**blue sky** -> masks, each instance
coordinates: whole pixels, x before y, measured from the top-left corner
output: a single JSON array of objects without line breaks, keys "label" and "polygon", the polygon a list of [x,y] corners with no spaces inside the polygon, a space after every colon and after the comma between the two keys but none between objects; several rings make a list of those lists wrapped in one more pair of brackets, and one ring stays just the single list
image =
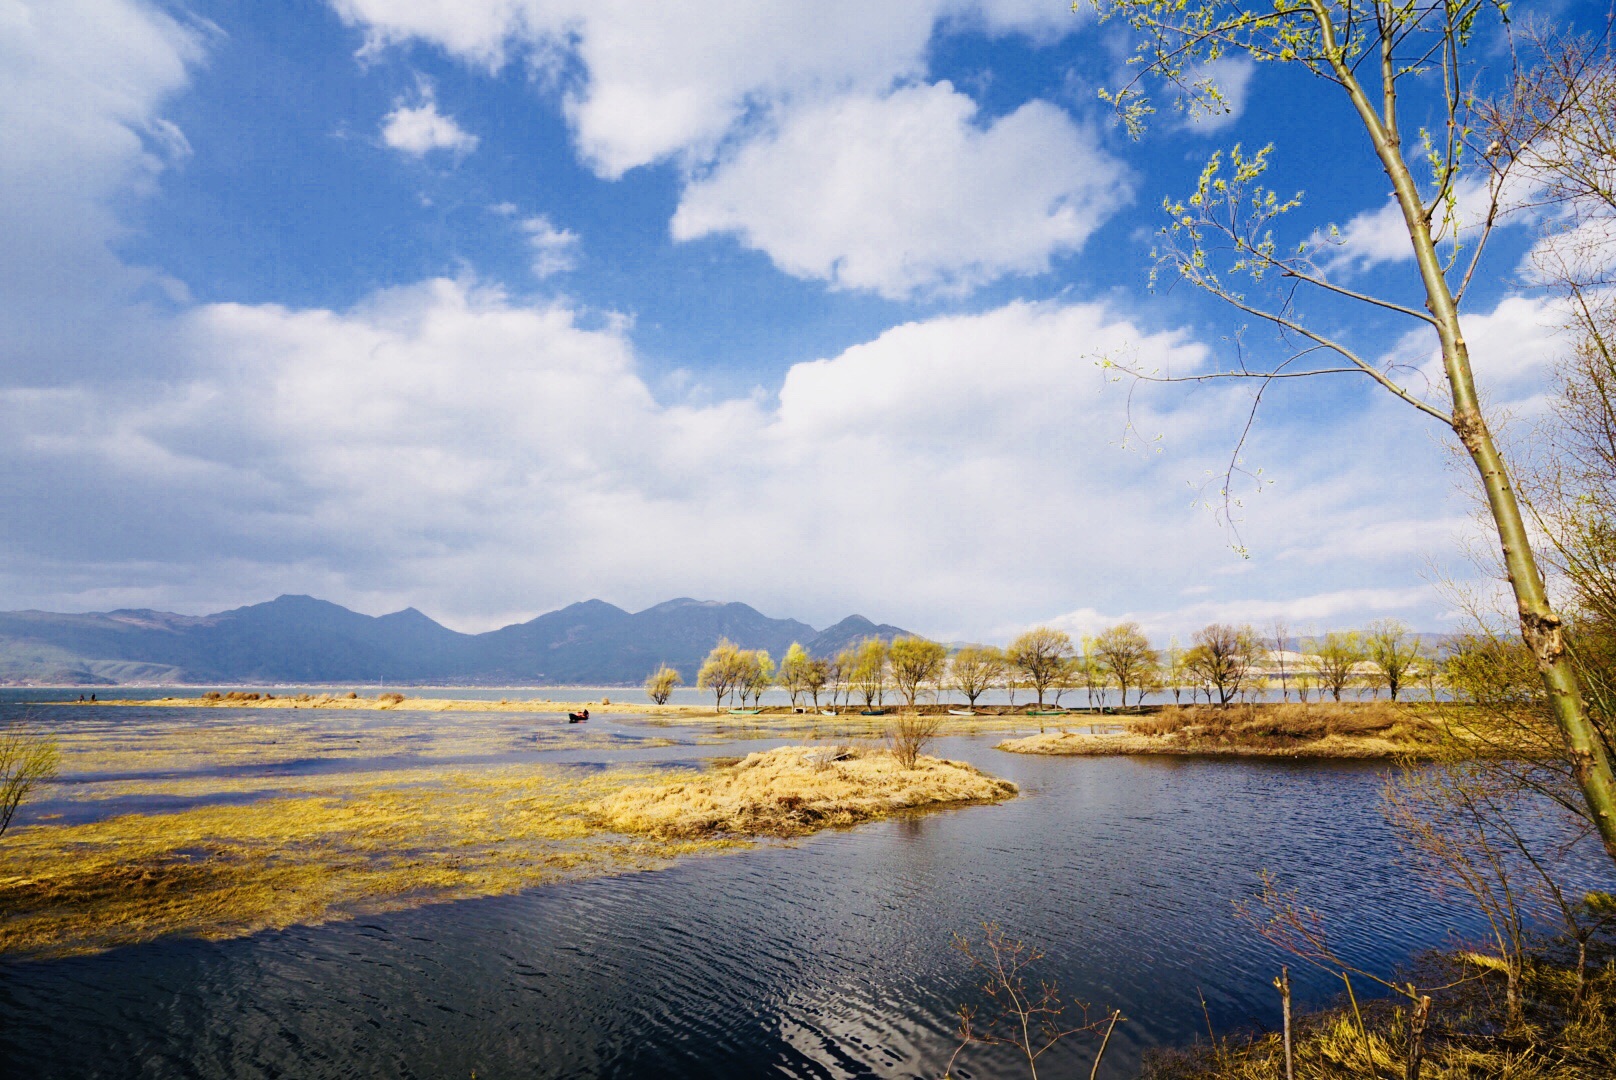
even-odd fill
[{"label": "blue sky", "polygon": [[[1469,578],[1456,544],[1473,531],[1463,477],[1434,426],[1355,379],[1287,386],[1272,395],[1249,444],[1239,538],[1201,502],[1241,430],[1244,388],[1127,388],[1097,365],[1104,356],[1189,372],[1228,364],[1238,320],[1185,287],[1151,294],[1145,277],[1162,195],[1187,192],[1208,153],[1236,142],[1275,144],[1274,186],[1308,194],[1292,242],[1334,221],[1348,231],[1339,276],[1408,299],[1414,278],[1385,230],[1386,183],[1337,94],[1283,71],[1226,67],[1234,114],[1196,122],[1165,109],[1142,140],[1127,139],[1096,96],[1120,74],[1126,38],[1056,0],[615,3],[536,0],[298,0],[290,3],[7,0],[0,7],[0,229],[0,407],[5,408],[0,594],[5,607],[217,609],[303,591],[376,613],[412,604],[461,629],[485,629],[593,595],[636,608],[679,594],[732,600],[823,625],[854,610],[946,638],[996,638],[1037,620],[1083,629],[1130,616],[1163,636],[1219,617],[1327,628],[1391,614],[1433,630],[1456,620],[1429,567]],[[1525,225],[1504,229],[1470,304],[1478,373],[1493,402],[1527,420],[1539,411],[1556,340],[1552,304],[1522,288],[1518,269],[1536,234]],[[1317,316],[1371,355],[1423,363],[1431,345],[1386,318],[1324,307]],[[1413,130],[1433,104],[1411,93],[1404,125]],[[1252,327],[1248,355],[1277,356],[1272,339]]]}]

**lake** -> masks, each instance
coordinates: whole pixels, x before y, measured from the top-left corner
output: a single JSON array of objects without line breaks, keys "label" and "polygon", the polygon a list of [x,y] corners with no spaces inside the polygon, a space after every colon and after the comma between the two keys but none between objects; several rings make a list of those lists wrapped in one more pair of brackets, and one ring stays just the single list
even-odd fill
[{"label": "lake", "polygon": [[[993,750],[999,736],[945,738],[935,750],[1020,783],[1023,796],[1009,802],[891,820],[733,854],[692,859],[665,870],[583,881],[225,942],[170,940],[77,959],[0,964],[0,1058],[13,1076],[82,1077],[463,1077],[666,1076],[939,1077],[954,1046],[954,1009],[981,999],[965,960],[949,944],[991,920],[1048,952],[1035,973],[1098,1009],[1123,1009],[1102,1075],[1132,1076],[1144,1050],[1204,1038],[1208,1015],[1215,1030],[1278,1022],[1278,999],[1269,982],[1285,959],[1232,916],[1232,901],[1250,893],[1265,866],[1330,912],[1338,948],[1361,965],[1385,973],[1417,952],[1480,928],[1461,908],[1431,900],[1398,864],[1396,844],[1376,809],[1383,768],[1352,764],[1028,757]],[[779,744],[761,741],[717,746],[685,742],[656,748],[536,751],[533,759],[608,764],[625,756],[679,763]],[[1093,1044],[1064,1043],[1048,1054],[1044,1076],[1086,1075]],[[1339,982],[1292,962],[1300,1000],[1319,1004],[1341,991]],[[956,1071],[963,1076],[1014,1075],[1005,1059],[971,1048]],[[597,733],[681,735],[614,716]],[[474,724],[490,714],[433,714],[426,724]]]}]

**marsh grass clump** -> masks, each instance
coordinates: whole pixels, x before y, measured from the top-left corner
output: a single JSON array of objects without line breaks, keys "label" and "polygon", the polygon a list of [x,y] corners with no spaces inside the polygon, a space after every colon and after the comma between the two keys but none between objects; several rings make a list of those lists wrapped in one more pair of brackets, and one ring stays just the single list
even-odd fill
[{"label": "marsh grass clump", "polygon": [[[1422,1049],[1420,1080],[1478,1080],[1495,1077],[1516,1080],[1592,1080],[1616,1075],[1616,959],[1607,958],[1579,985],[1574,968],[1549,952],[1537,954],[1525,970],[1523,1022],[1508,1021],[1501,976],[1476,967],[1465,953],[1426,958],[1421,981],[1451,984],[1436,995]],[[1336,1007],[1298,1018],[1293,1034],[1294,1074],[1297,1080],[1364,1080],[1407,1076],[1410,1042],[1408,1002],[1362,1001],[1357,1009],[1344,1000]],[[1279,1033],[1246,1033],[1179,1051],[1158,1051],[1147,1058],[1142,1074],[1148,1080],[1284,1080],[1284,1050]]]},{"label": "marsh grass clump", "polygon": [[988,775],[967,764],[926,757],[907,768],[890,752],[838,747],[787,746],[748,755],[737,764],[698,775],[628,788],[598,801],[589,809],[601,824],[616,831],[666,838],[747,835],[791,836],[808,834],[828,827],[846,826],[909,809],[999,801],[1017,794],[1016,785]]}]

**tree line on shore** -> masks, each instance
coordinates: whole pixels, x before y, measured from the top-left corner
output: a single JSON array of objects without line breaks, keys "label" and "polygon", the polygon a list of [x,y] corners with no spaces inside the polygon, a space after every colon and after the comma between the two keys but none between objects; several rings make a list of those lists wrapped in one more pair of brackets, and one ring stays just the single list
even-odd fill
[{"label": "tree line on shore", "polygon": [[[1347,693],[1378,695],[1384,688],[1394,702],[1416,685],[1435,701],[1443,683],[1444,661],[1402,622],[1385,618],[1360,631],[1334,631],[1293,644],[1287,626],[1277,622],[1267,637],[1248,625],[1213,623],[1195,632],[1186,648],[1173,638],[1165,648],[1155,647],[1136,622],[1123,622],[1095,635],[1076,637],[1050,626],[1037,626],[1016,636],[1006,647],[968,645],[955,649],[917,636],[871,637],[832,656],[814,656],[794,642],[777,664],[765,649],[744,649],[722,638],[706,657],[697,674],[696,687],[714,694],[714,706],[758,704],[765,692],[776,687],[789,695],[793,707],[852,704],[857,697],[866,708],[882,705],[891,692],[912,708],[928,695],[957,694],[973,707],[988,692],[1003,691],[1013,707],[1018,691],[1030,693],[1036,706],[1060,706],[1064,695],[1082,692],[1088,707],[1110,707],[1114,690],[1118,706],[1141,705],[1146,694],[1172,692],[1175,703],[1225,704],[1276,693],[1285,701],[1342,700]],[[664,664],[647,678],[644,688],[655,703],[664,704],[683,680],[678,670]]]}]

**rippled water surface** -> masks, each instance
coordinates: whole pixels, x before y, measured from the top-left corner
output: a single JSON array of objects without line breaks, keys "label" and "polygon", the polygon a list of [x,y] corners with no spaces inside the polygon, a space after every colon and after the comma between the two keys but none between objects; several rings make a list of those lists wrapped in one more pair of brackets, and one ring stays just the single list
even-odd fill
[{"label": "rippled water surface", "polygon": [[[1009,803],[893,820],[737,854],[691,860],[672,868],[219,943],[171,941],[63,961],[0,965],[0,1060],[8,1077],[169,1077],[939,1076],[953,1046],[953,1009],[977,998],[970,972],[949,941],[991,919],[1048,951],[1040,972],[1098,1008],[1120,1007],[1128,1018],[1115,1035],[1105,1075],[1131,1076],[1145,1048],[1189,1042],[1205,1029],[1201,992],[1217,1029],[1277,1019],[1271,979],[1282,959],[1231,916],[1231,900],[1251,892],[1257,870],[1267,866],[1310,895],[1330,899],[1343,951],[1382,971],[1472,925],[1464,914],[1435,905],[1396,867],[1395,846],[1375,807],[1381,771],[1358,765],[1023,757],[992,750],[993,737],[945,739],[939,751],[1020,783],[1024,795]],[[755,748],[755,744],[536,752],[536,760],[611,761],[625,753],[675,762]],[[1051,1051],[1044,1076],[1087,1075],[1088,1045]],[[1299,993],[1314,1002],[1335,994],[1339,984],[1298,970]],[[1013,1075],[1002,1058],[966,1056],[964,1075]],[[612,731],[681,737],[680,732],[613,719]]]}]

